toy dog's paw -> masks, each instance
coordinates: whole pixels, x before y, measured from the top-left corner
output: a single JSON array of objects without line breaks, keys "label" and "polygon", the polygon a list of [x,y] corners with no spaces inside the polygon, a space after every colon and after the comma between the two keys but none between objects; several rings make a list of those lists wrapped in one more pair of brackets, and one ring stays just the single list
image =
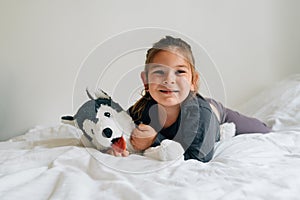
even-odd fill
[{"label": "toy dog's paw", "polygon": [[182,157],[184,153],[184,150],[180,144],[174,141],[170,140],[163,140],[159,146],[150,148],[146,150],[145,149],[144,156],[152,158],[157,160],[166,161],[170,161],[178,159]]},{"label": "toy dog's paw", "polygon": [[235,124],[231,122],[232,123],[225,123],[221,125],[220,126],[220,140],[225,140],[233,137],[233,135],[234,137],[236,132],[236,128]]},{"label": "toy dog's paw", "polygon": [[170,140],[163,140],[161,143],[162,149],[165,151],[162,151],[163,156],[162,157],[165,161],[169,161],[178,159],[183,156],[184,152],[184,150],[182,146],[177,142]]}]

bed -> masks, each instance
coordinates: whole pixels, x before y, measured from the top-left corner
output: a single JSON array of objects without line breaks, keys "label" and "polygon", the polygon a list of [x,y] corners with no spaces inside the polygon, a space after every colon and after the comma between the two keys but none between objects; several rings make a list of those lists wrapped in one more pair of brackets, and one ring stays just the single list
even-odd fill
[{"label": "bed", "polygon": [[274,131],[268,134],[252,133],[254,134],[241,135],[218,142],[215,146],[215,153],[213,159],[207,163],[203,163],[193,160],[184,161],[181,157],[175,161],[158,161],[138,155],[131,155],[125,158],[112,156],[101,153],[95,149],[83,147],[80,140],[80,132],[74,127],[64,124],[47,127],[41,126],[34,127],[25,134],[0,143],[0,199],[108,199],[247,199],[300,199],[300,175],[300,75],[294,75],[256,96],[241,106],[241,110],[245,113],[259,118],[272,127]]}]

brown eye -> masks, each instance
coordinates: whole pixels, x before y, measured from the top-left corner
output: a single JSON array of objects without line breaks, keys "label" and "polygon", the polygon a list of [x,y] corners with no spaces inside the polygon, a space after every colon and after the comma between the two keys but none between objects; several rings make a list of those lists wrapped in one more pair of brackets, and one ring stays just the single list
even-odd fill
[{"label": "brown eye", "polygon": [[105,111],[104,116],[110,118],[111,114],[108,112],[106,112]]},{"label": "brown eye", "polygon": [[163,70],[156,70],[152,73],[154,74],[163,75],[164,74]]},{"label": "brown eye", "polygon": [[178,70],[177,69],[176,74],[180,75],[178,74],[183,74],[187,72],[183,70]]}]

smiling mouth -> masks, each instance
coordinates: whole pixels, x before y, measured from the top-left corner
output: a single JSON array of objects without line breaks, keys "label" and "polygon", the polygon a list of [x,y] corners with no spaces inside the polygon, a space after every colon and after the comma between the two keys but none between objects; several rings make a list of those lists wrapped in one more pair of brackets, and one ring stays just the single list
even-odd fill
[{"label": "smiling mouth", "polygon": [[161,92],[165,94],[168,94],[177,93],[180,91],[178,90],[158,90]]}]

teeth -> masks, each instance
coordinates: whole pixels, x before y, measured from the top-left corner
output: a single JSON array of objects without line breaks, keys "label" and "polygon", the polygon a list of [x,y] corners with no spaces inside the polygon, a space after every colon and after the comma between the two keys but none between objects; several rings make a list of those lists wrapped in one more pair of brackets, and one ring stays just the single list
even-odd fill
[{"label": "teeth", "polygon": [[162,92],[179,92],[176,90],[159,90]]}]

